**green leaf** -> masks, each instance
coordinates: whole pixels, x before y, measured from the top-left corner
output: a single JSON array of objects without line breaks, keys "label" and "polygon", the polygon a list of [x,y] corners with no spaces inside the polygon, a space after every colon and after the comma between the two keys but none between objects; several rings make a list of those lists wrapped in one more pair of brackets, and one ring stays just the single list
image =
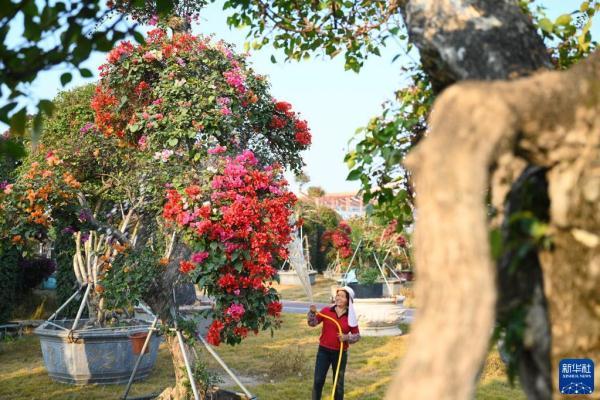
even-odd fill
[{"label": "green leaf", "polygon": [[145,43],[145,39],[141,32],[135,31],[133,32],[133,36],[137,43],[142,44],[144,44]]},{"label": "green leaf", "polygon": [[275,59],[274,55],[271,55],[270,59],[273,64],[277,63],[276,58]]},{"label": "green leaf", "polygon": [[551,34],[554,28],[554,24],[547,18],[542,18],[538,23],[539,27],[544,31]]},{"label": "green leaf", "polygon": [[82,77],[85,78],[89,78],[93,77],[93,73],[89,69],[85,68],[80,68],[79,71]]},{"label": "green leaf", "polygon": [[24,145],[20,141],[16,141],[11,139],[8,139],[0,141],[0,154],[6,154],[10,155],[13,159],[19,159],[23,157],[26,153]]},{"label": "green leaf", "polygon": [[590,2],[586,1],[582,3],[581,3],[580,7],[580,11],[583,12],[587,11],[589,7],[589,3]]},{"label": "green leaf", "polygon": [[48,116],[51,116],[53,112],[54,108],[54,103],[50,100],[40,100],[38,103],[38,109],[40,110]]},{"label": "green leaf", "polygon": [[41,111],[36,114],[36,115],[33,120],[33,126],[31,138],[33,143],[34,147],[36,146],[41,136],[42,130],[43,115],[42,111]]},{"label": "green leaf", "polygon": [[360,179],[362,172],[361,170],[357,169],[355,169],[350,172],[345,180],[352,181]]},{"label": "green leaf", "polygon": [[558,25],[567,26],[571,24],[572,18],[570,14],[563,14],[556,19],[555,24],[556,25]]},{"label": "green leaf", "polygon": [[26,119],[26,108],[22,108],[12,116],[10,120],[10,124],[11,128],[15,133],[20,135],[24,133],[25,129]]},{"label": "green leaf", "polygon": [[63,73],[60,78],[61,84],[64,86],[69,83],[72,79],[72,74],[68,72],[64,73]]},{"label": "green leaf", "polygon": [[173,11],[174,5],[173,1],[171,0],[157,0],[156,6],[157,8],[158,13],[163,16],[168,15]]},{"label": "green leaf", "polygon": [[178,143],[178,139],[176,138],[172,138],[167,141],[167,142],[169,146],[173,147],[177,145]]}]

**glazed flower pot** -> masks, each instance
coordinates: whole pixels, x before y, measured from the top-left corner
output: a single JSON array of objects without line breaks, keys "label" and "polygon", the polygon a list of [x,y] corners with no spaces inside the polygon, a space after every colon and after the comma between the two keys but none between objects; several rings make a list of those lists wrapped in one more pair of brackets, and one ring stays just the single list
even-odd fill
[{"label": "glazed flower pot", "polygon": [[[35,334],[39,336],[44,362],[50,378],[58,382],[73,384],[88,384],[92,383],[109,384],[122,384],[128,381],[138,356],[134,351],[130,336],[140,333],[145,334],[150,324],[144,321],[139,321],[135,326],[126,327],[88,329],[80,329],[70,332],[69,330],[74,320],[68,320],[60,321],[56,320],[51,322],[68,329],[61,329],[50,324],[43,324],[35,330]],[[160,339],[157,335],[153,334],[148,347],[148,353],[143,356],[136,375],[136,380],[141,380],[148,376],[156,361]],[[81,320],[81,325],[85,324],[86,320]]]}]

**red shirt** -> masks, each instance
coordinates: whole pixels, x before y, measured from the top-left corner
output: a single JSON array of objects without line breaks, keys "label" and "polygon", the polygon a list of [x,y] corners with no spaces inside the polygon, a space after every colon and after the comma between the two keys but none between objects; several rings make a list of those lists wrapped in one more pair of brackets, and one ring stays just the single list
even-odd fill
[{"label": "red shirt", "polygon": [[[317,314],[316,317],[318,322],[323,322],[322,332],[320,338],[320,346],[334,350],[339,350],[340,348],[339,332],[335,323]],[[348,316],[346,311],[339,319],[335,310],[335,306],[324,308],[319,312],[330,317],[331,317],[339,323],[344,334],[352,333],[353,334],[358,334],[359,332],[358,326],[356,327],[350,327],[348,323]],[[344,341],[344,350],[348,349],[348,343]]]}]

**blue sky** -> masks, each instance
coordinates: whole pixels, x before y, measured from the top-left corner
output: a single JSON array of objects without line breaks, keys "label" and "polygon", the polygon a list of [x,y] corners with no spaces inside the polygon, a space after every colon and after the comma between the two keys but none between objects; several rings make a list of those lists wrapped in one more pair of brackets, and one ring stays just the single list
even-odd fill
[{"label": "blue sky", "polygon": [[[392,64],[392,59],[400,50],[399,46],[390,42],[388,48],[382,52],[382,56],[369,59],[359,74],[343,70],[343,57],[339,56],[332,60],[315,58],[305,61],[273,64],[270,60],[272,53],[281,61],[284,57],[269,46],[252,53],[250,59],[256,72],[268,76],[272,86],[271,93],[277,99],[288,101],[309,123],[313,136],[313,145],[304,155],[307,173],[311,179],[310,185],[320,186],[327,192],[351,191],[359,189],[357,183],[344,181],[348,170],[342,159],[348,148],[348,143],[357,128],[366,125],[369,119],[380,112],[382,103],[393,95],[394,90],[401,85],[400,69],[402,58]],[[241,52],[245,41],[245,31],[227,28],[226,15],[221,9],[222,0],[204,10],[201,20],[194,28],[194,33],[212,34],[237,46]],[[62,88],[58,78],[67,69],[56,69],[41,74],[31,87],[33,105],[38,98],[53,98]],[[542,2],[549,8],[549,15],[553,17],[576,8],[580,0],[551,0]],[[97,74],[97,68],[104,62],[105,54],[95,54],[83,65]],[[97,78],[81,79],[75,71],[73,80],[66,89],[93,81]],[[599,37],[599,26],[594,26],[595,37]],[[290,183],[295,186],[290,178]]]}]

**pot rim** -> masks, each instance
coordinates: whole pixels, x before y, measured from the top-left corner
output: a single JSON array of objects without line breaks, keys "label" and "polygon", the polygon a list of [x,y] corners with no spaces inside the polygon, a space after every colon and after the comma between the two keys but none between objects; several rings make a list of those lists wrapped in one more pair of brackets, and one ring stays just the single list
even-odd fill
[{"label": "pot rim", "polygon": [[[104,338],[109,337],[116,338],[123,337],[128,338],[131,334],[147,332],[151,325],[150,322],[138,319],[133,319],[138,325],[126,326],[121,326],[97,328],[79,328],[75,330],[67,329],[73,323],[74,319],[66,319],[60,320],[46,321],[33,331],[35,334],[41,337],[50,337],[67,338],[72,337],[73,339],[98,338]],[[79,323],[84,323],[89,319],[81,319]],[[63,326],[64,330],[57,327],[55,325]]]}]

